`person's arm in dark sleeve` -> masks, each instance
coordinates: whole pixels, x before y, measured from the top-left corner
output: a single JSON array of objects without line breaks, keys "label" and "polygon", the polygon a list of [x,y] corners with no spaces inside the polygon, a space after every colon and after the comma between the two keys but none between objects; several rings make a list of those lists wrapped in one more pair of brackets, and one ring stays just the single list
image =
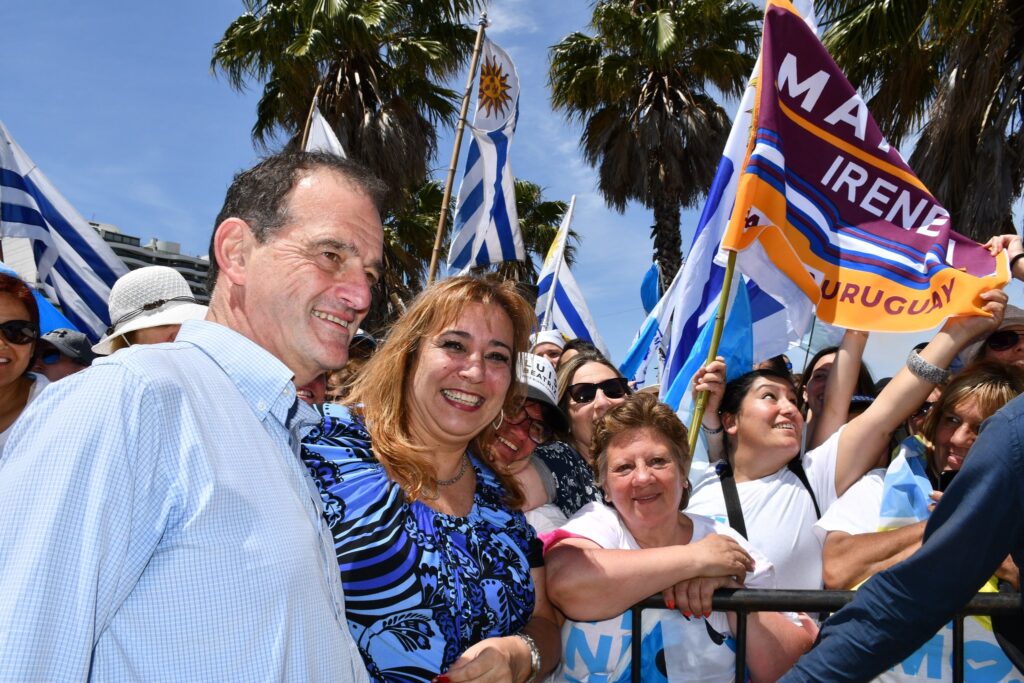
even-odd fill
[{"label": "person's arm in dark sleeve", "polygon": [[910,655],[971,599],[1012,550],[1017,558],[1024,543],[1024,449],[1021,442],[1021,429],[1024,425],[1024,397],[1016,399],[986,422],[962,469],[937,506],[925,530],[925,540],[920,550],[902,563],[876,575],[862,587],[854,601],[835,614],[822,628],[818,645],[781,679],[784,683],[830,681],[867,681]]}]

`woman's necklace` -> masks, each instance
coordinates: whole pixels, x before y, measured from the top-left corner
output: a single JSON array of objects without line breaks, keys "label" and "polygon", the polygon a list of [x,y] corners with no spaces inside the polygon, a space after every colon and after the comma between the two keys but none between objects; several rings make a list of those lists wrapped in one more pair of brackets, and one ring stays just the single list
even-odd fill
[{"label": "woman's necklace", "polygon": [[469,460],[468,456],[464,454],[461,462],[461,466],[457,474],[451,478],[446,480],[437,480],[437,486],[442,487],[450,486],[461,480],[467,471],[467,464]]}]

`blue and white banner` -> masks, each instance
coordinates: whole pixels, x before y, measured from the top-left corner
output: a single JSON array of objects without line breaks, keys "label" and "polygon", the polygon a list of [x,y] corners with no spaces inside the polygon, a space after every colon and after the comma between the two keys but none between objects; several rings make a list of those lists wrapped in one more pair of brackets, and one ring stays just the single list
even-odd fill
[{"label": "blue and white banner", "polygon": [[12,138],[4,125],[0,121],[0,235],[7,237],[22,237],[30,240],[41,285],[48,297],[59,302],[65,316],[95,343],[110,324],[107,304],[111,285],[129,270],[97,232],[66,200]]},{"label": "blue and white banner", "polygon": [[509,161],[509,152],[518,117],[519,80],[515,67],[507,54],[489,39],[485,39],[482,50],[478,94],[478,104],[473,124],[469,127],[472,135],[463,179],[459,190],[454,228],[447,262],[449,269],[461,269],[509,260],[525,260],[526,256],[515,206],[514,178]]},{"label": "blue and white banner", "polygon": [[[745,158],[756,91],[754,84],[750,81],[740,103],[715,177],[684,264],[672,285],[662,298],[665,306],[659,305],[661,322],[658,327],[662,336],[649,334],[650,315],[626,358],[665,356],[660,379],[663,400],[684,365],[692,365],[690,356],[704,327],[714,320],[724,279],[725,268],[714,262],[733,209],[739,174]],[[753,334],[753,360],[757,362],[779,354],[798,344],[810,321],[808,316],[793,320],[781,303],[758,288],[756,283],[747,283]],[[813,3],[807,0],[794,3],[807,22],[816,30]],[[623,373],[640,385],[654,383],[651,377],[628,373]],[[657,338],[660,348],[649,346]],[[754,69],[752,76],[759,73],[759,63]],[[641,364],[645,371],[649,364]]]},{"label": "blue and white banner", "polygon": [[318,151],[330,153],[347,159],[345,151],[331,126],[320,112],[318,106],[314,104],[313,111],[306,142],[305,151],[309,152]]},{"label": "blue and white banner", "polygon": [[575,201],[574,195],[554,241],[551,245],[538,278],[538,295],[536,309],[540,330],[556,329],[567,339],[579,338],[593,343],[606,357],[610,357],[575,279],[564,261],[564,251],[570,228]]}]

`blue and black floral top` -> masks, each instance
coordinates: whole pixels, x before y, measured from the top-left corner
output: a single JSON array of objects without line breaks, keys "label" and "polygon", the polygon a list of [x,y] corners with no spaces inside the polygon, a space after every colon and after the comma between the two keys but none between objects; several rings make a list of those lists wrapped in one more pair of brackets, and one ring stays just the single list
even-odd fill
[{"label": "blue and black floral top", "polygon": [[331,414],[303,442],[302,455],[321,493],[327,521],[332,531],[344,588],[348,623],[372,678],[378,681],[429,681],[444,671],[470,646],[486,638],[506,636],[521,630],[531,617],[535,594],[529,568],[542,565],[539,541],[521,513],[509,509],[503,502],[504,492],[496,476],[475,457],[470,458],[478,481],[474,504],[468,516],[458,517],[439,513],[420,501],[408,503],[399,485],[390,480],[372,452],[369,435],[360,420],[339,406],[329,406]]}]

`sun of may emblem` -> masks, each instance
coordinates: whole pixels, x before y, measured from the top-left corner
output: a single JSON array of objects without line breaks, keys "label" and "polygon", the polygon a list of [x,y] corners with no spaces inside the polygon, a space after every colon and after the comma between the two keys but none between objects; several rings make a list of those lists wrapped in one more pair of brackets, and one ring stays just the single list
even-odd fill
[{"label": "sun of may emblem", "polygon": [[479,108],[484,110],[488,117],[493,117],[496,112],[505,115],[507,106],[511,101],[511,96],[507,93],[510,89],[508,83],[508,75],[502,71],[501,65],[492,57],[487,57],[481,68],[479,92]]}]

